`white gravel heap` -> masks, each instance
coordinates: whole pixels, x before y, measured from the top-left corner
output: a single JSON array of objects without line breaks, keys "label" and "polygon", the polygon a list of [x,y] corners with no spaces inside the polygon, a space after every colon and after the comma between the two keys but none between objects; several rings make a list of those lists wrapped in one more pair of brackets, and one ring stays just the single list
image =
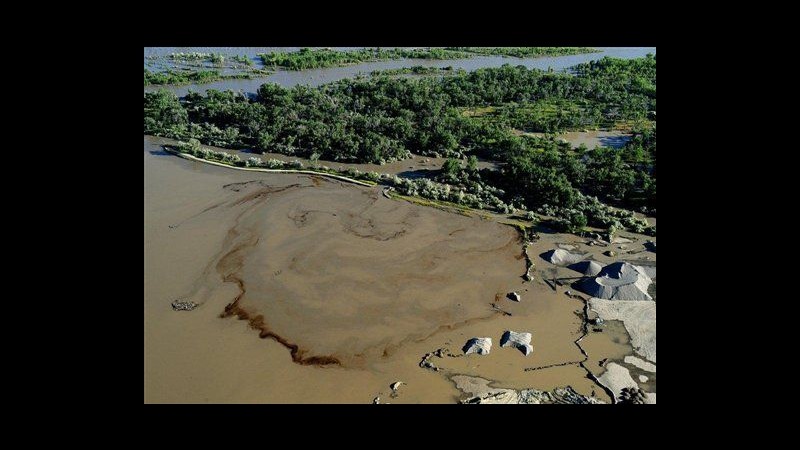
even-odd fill
[{"label": "white gravel heap", "polygon": [[597,276],[601,272],[603,268],[602,264],[592,260],[585,260],[570,265],[567,267],[581,273],[586,276]]},{"label": "white gravel heap", "polygon": [[551,250],[541,255],[545,260],[555,265],[564,266],[571,264],[576,263],[584,259],[586,255],[571,253],[568,251],[560,248],[558,249]]},{"label": "white gravel heap", "polygon": [[624,262],[617,262],[605,266],[598,276],[583,282],[579,284],[580,290],[593,297],[612,300],[637,301],[649,301],[653,298],[646,292],[652,281],[643,268]]}]

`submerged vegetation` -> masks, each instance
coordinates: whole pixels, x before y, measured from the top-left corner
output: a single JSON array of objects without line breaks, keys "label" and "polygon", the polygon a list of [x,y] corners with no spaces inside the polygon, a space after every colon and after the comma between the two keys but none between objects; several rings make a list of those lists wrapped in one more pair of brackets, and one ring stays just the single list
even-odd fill
[{"label": "submerged vegetation", "polygon": [[245,55],[236,55],[229,57],[220,53],[212,53],[192,52],[190,53],[173,53],[164,56],[154,55],[146,57],[146,62],[144,72],[144,85],[164,85],[199,84],[228,79],[250,79],[271,74],[272,70],[256,68],[252,60]]},{"label": "submerged vegetation", "polygon": [[[183,140],[194,138],[206,144],[231,148],[244,148],[342,162],[382,163],[408,158],[412,153],[452,158],[436,180],[388,182],[400,192],[505,212],[522,209],[557,218],[554,224],[572,231],[588,226],[646,231],[647,225],[628,212],[607,205],[639,210],[655,215],[656,157],[656,57],[629,60],[607,58],[575,66],[573,73],[553,73],[511,65],[442,77],[397,78],[383,74],[367,79],[349,79],[313,88],[300,85],[288,90],[274,84],[263,84],[254,99],[235,92],[208,91],[205,96],[194,92],[181,99],[165,90],[144,94],[144,132]],[[621,150],[574,148],[551,137],[520,136],[519,130],[551,132],[611,126],[618,123],[635,124],[633,137]],[[500,170],[476,170],[476,156],[501,162]]]},{"label": "submerged vegetation", "polygon": [[254,64],[251,58],[245,55],[237,55],[233,57],[234,62],[235,61],[244,64],[248,66],[253,66]]},{"label": "submerged vegetation", "polygon": [[433,75],[450,74],[462,72],[464,69],[459,69],[458,71],[454,71],[452,66],[442,67],[443,68],[435,67],[414,66],[410,67],[407,67],[392,69],[377,70],[370,72],[371,77],[385,75],[389,76],[409,74],[416,75]]},{"label": "submerged vegetation", "polygon": [[522,58],[571,55],[598,52],[599,50],[588,47],[447,47],[446,50],[473,53],[481,55],[493,55],[510,56]]}]

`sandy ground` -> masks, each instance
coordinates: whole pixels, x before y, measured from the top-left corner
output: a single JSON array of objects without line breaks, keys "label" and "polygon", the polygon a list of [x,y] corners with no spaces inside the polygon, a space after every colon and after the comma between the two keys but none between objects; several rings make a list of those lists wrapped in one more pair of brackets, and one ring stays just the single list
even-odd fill
[{"label": "sandy ground", "polygon": [[[534,283],[524,283],[525,262],[514,229],[491,222],[383,198],[378,188],[364,188],[307,176],[240,172],[182,159],[161,152],[157,144],[163,140],[145,136],[145,274],[144,323],[145,403],[234,403],[293,402],[370,403],[376,395],[391,403],[452,403],[464,396],[448,378],[460,374],[489,378],[499,388],[548,390],[569,385],[584,395],[610,400],[575,362],[584,358],[573,341],[580,335],[582,301],[564,295],[565,286],[553,289],[542,279],[554,270],[561,276],[577,276],[575,272],[535,259]],[[582,340],[598,375],[603,370],[596,361],[605,358],[620,360],[633,352],[623,326],[591,334]],[[496,344],[488,356],[434,358],[441,372],[418,368],[421,356],[443,346],[458,355],[467,338],[489,335]],[[606,263],[612,260],[599,254],[606,249],[586,246],[576,236],[544,235],[529,253],[537,256],[559,242],[574,244]],[[533,353],[526,357],[516,349],[498,347],[503,331],[532,332]],[[172,311],[170,301],[189,298],[201,305],[194,311]],[[653,252],[638,252],[643,239],[627,246],[638,253],[623,256],[656,260]],[[511,290],[521,293],[521,303],[501,299]],[[388,385],[399,380],[406,383],[393,397]],[[491,307],[493,303],[513,316],[503,315]],[[221,319],[227,305],[231,316]]]},{"label": "sandy ground", "polygon": [[630,301],[608,300],[592,298],[590,302],[592,310],[596,311],[603,320],[619,320],[623,322],[631,338],[632,343],[638,354],[650,361],[656,362],[656,301]]}]

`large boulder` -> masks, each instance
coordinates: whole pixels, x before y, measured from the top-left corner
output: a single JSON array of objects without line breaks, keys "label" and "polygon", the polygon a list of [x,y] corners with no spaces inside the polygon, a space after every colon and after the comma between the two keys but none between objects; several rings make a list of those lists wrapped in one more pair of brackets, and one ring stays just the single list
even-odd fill
[{"label": "large boulder", "polygon": [[467,342],[462,349],[465,355],[473,353],[476,353],[480,355],[485,355],[489,354],[491,349],[492,343],[492,339],[489,337],[485,337],[483,338],[473,338],[467,341]]},{"label": "large boulder", "polygon": [[532,334],[527,332],[518,333],[510,330],[505,332],[501,338],[501,347],[515,347],[521,351],[526,356],[532,353],[533,349],[531,345]]}]

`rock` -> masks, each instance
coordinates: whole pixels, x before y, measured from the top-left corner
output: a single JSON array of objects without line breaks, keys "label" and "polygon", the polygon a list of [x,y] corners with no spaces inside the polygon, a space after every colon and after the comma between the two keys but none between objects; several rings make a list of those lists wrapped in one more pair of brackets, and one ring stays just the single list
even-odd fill
[{"label": "rock", "polygon": [[419,367],[432,370],[437,372],[441,370],[429,361],[432,356],[435,356],[442,359],[446,351],[448,356],[455,356],[450,353],[448,349],[440,348],[432,352],[425,354],[419,364]]},{"label": "rock", "polygon": [[611,250],[608,250],[602,253],[607,256],[612,257],[616,256],[616,252],[615,252]]},{"label": "rock", "polygon": [[634,387],[626,387],[621,390],[618,403],[623,404],[645,404],[645,392],[638,388]]},{"label": "rock", "polygon": [[647,382],[649,378],[647,376],[643,375],[639,375],[638,377],[640,382],[645,383]]},{"label": "rock", "polygon": [[199,305],[191,301],[186,301],[176,300],[171,303],[173,310],[178,311],[191,311],[195,309]]},{"label": "rock", "polygon": [[380,397],[375,397],[373,400],[372,404],[379,404],[380,402]]},{"label": "rock", "polygon": [[521,297],[518,293],[514,292],[512,292],[507,294],[507,298],[513,301],[519,302],[521,301]]},{"label": "rock", "polygon": [[465,355],[473,353],[476,353],[480,355],[485,355],[489,354],[491,349],[492,343],[492,339],[489,337],[485,337],[483,338],[473,338],[467,341],[467,342],[462,349]]},{"label": "rock", "polygon": [[552,391],[541,391],[534,389],[525,389],[518,391],[510,389],[496,388],[489,386],[490,380],[462,375],[456,375],[452,379],[458,389],[470,397],[465,400],[461,400],[461,404],[551,404],[555,403],[576,404],[592,404],[605,403],[595,398],[583,396],[575,391],[572,387],[568,386],[561,388],[557,388]]},{"label": "rock", "polygon": [[392,390],[393,391],[397,391],[397,390],[401,385],[406,384],[401,381],[398,381],[391,384],[390,387]]},{"label": "rock", "polygon": [[530,343],[532,338],[532,334],[527,332],[520,333],[509,330],[505,332],[501,338],[501,347],[515,347],[520,350],[523,354],[527,356],[532,353],[533,349]]}]

